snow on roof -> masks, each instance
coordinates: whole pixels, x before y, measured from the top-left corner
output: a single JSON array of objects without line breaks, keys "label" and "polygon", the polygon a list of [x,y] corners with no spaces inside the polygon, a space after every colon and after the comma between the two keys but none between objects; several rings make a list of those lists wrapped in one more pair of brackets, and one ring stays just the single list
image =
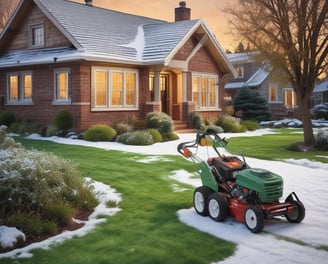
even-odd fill
[{"label": "snow on roof", "polygon": [[164,63],[167,57],[193,28],[196,24],[206,26],[200,19],[175,22],[171,23],[164,21],[120,12],[64,0],[34,0],[35,4],[39,7],[48,18],[70,41],[75,49],[68,48],[64,49],[46,49],[39,53],[34,50],[13,52],[4,56],[0,56],[0,68],[12,65],[17,65],[18,60],[21,64],[52,63],[55,56],[59,60],[79,59],[105,61],[126,63],[133,64],[141,64],[154,62],[159,63]]},{"label": "snow on roof", "polygon": [[328,91],[328,79],[325,80],[318,84],[316,84],[313,92],[315,93],[324,92]]},{"label": "snow on roof", "polygon": [[227,53],[226,55],[228,59],[231,63],[239,63],[252,62],[254,61],[253,57],[256,52],[247,52],[243,53]]},{"label": "snow on roof", "polygon": [[250,78],[245,84],[246,86],[251,87],[255,87],[261,85],[268,76],[270,74],[262,68],[259,68]]}]

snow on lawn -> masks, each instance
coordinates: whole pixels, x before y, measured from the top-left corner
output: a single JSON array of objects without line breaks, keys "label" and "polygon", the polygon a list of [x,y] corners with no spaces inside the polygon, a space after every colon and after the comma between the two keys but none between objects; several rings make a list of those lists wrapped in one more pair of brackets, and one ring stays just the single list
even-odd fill
[{"label": "snow on lawn", "polygon": [[[208,217],[202,217],[196,214],[193,208],[180,209],[177,213],[180,221],[192,227],[215,236],[238,244],[237,249],[234,255],[219,263],[240,263],[244,262],[273,264],[278,263],[327,263],[328,255],[327,250],[319,250],[320,246],[328,247],[328,231],[327,227],[328,211],[327,201],[328,197],[328,164],[303,160],[268,161],[251,158],[245,158],[251,167],[267,169],[282,176],[284,180],[284,187],[283,200],[287,197],[290,192],[295,191],[299,198],[303,202],[306,209],[306,216],[301,224],[290,224],[283,218],[266,221],[264,231],[259,234],[254,234],[249,231],[244,224],[235,222],[232,217],[221,223],[215,222]],[[181,142],[195,140],[195,134],[180,134],[180,140],[140,147],[124,145],[113,142],[89,142],[55,137],[49,138],[42,138],[36,135],[29,136],[31,138],[49,140],[64,144],[82,145],[114,150],[121,150],[127,152],[142,153],[150,156],[141,162],[159,162],[156,156],[168,154],[178,155],[176,146]],[[181,182],[197,187],[201,184],[200,179],[182,169],[171,173],[169,177]],[[221,134],[227,138],[237,136],[258,136],[271,133],[270,129],[261,129],[256,131],[239,134]],[[197,154],[204,159],[215,153],[209,152],[204,148],[199,150]],[[45,242],[47,247],[58,240],[54,237],[53,241]],[[85,231],[78,229],[74,235]],[[42,243],[37,247],[43,247]],[[179,186],[175,186],[176,191]]]}]

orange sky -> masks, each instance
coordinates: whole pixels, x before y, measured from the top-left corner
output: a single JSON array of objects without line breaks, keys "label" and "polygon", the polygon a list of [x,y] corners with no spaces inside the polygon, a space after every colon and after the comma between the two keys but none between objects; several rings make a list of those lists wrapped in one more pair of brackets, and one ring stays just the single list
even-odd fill
[{"label": "orange sky", "polygon": [[[191,19],[202,18],[211,30],[213,31],[224,50],[228,49],[234,51],[237,45],[233,43],[231,35],[229,35],[228,30],[227,23],[221,10],[227,3],[231,2],[231,0],[186,0],[187,7],[191,8]],[[170,21],[174,21],[174,9],[179,6],[180,0],[93,0],[93,6],[99,6],[128,13]],[[74,0],[78,2],[84,3],[84,0]]]}]

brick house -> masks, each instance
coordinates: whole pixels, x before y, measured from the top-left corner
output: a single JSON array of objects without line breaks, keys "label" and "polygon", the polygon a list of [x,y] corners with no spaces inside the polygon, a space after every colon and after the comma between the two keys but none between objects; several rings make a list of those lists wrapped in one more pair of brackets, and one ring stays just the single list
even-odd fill
[{"label": "brick house", "polygon": [[191,11],[183,0],[175,10],[175,22],[170,22],[123,13],[93,6],[90,0],[84,4],[63,0],[21,0],[0,36],[0,111],[7,110],[13,111],[19,119],[50,124],[59,108],[69,109],[73,115],[75,131],[82,131],[94,124],[111,124],[116,121],[131,119],[143,119],[148,112],[161,111],[170,115],[173,119],[187,122],[189,111],[199,111],[204,118],[217,118],[221,114],[224,101],[224,83],[236,74],[234,68],[229,62],[221,46],[202,19],[190,20]]},{"label": "brick house", "polygon": [[283,85],[274,81],[268,69],[268,65],[264,63],[260,64],[255,61],[253,52],[246,52],[242,53],[227,54],[228,59],[233,65],[237,73],[237,77],[235,79],[231,80],[225,84],[225,91],[227,100],[232,100],[238,91],[243,87],[247,87],[258,92],[267,102],[272,115],[273,120],[289,117],[298,117],[298,108],[296,95],[293,88],[289,85]]}]

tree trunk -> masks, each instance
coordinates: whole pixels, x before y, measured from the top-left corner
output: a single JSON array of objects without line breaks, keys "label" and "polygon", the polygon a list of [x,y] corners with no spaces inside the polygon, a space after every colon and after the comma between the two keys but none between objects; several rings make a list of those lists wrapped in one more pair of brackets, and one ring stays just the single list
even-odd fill
[{"label": "tree trunk", "polygon": [[304,96],[303,98],[299,98],[302,100],[299,100],[299,105],[301,117],[303,124],[304,140],[304,144],[307,148],[312,149],[315,145],[315,138],[313,132],[311,117],[310,110],[310,96]]}]

